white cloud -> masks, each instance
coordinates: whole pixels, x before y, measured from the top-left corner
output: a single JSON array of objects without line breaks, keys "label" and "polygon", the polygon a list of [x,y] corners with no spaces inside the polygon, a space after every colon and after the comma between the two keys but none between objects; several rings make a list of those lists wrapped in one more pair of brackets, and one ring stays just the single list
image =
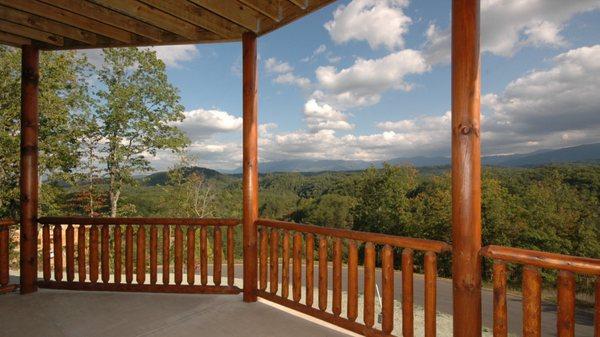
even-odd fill
[{"label": "white cloud", "polygon": [[295,85],[301,88],[306,89],[310,87],[311,83],[309,79],[304,77],[298,76],[293,73],[294,69],[289,63],[278,60],[275,58],[270,58],[265,61],[265,67],[268,73],[274,74],[277,76],[272,81],[279,84]]},{"label": "white cloud", "polygon": [[304,110],[305,119],[310,130],[315,131],[327,129],[332,130],[351,130],[354,126],[347,122],[347,117],[341,112],[336,110],[328,104],[319,104],[315,99],[311,99],[305,103]]},{"label": "white cloud", "polygon": [[548,69],[533,71],[511,82],[501,94],[487,94],[481,100],[488,113],[483,124],[487,149],[493,152],[518,152],[531,147],[557,147],[580,144],[584,142],[595,142],[600,140],[600,96],[597,91],[600,86],[600,44],[571,50],[555,57],[553,66]]},{"label": "white cloud", "polygon": [[278,60],[275,58],[268,58],[265,62],[265,67],[268,73],[285,73],[292,72],[294,69],[287,62],[283,62]]},{"label": "white cloud", "polygon": [[215,134],[220,133],[236,131],[241,130],[243,119],[232,115],[224,111],[214,110],[197,109],[195,110],[185,112],[185,119],[181,122],[176,123],[182,130],[186,132],[192,141],[204,140]]},{"label": "white cloud", "polygon": [[277,76],[273,81],[276,83],[283,84],[296,85],[299,87],[303,88],[307,88],[309,87],[311,83],[309,79],[304,77],[299,77],[295,75],[292,73],[285,73]]},{"label": "white cloud", "polygon": [[[483,0],[481,4],[481,52],[488,52],[497,55],[509,57],[521,48],[527,46],[546,47],[564,47],[568,43],[561,34],[568,21],[576,14],[600,9],[600,0],[579,0],[575,1],[553,0]],[[446,63],[450,61],[450,29],[441,30],[432,23],[427,33],[428,40],[425,46],[425,53],[428,59],[433,63],[441,62]]]},{"label": "white cloud", "polygon": [[352,66],[338,71],[334,66],[321,66],[315,71],[320,90],[313,92],[313,98],[324,100],[329,104],[341,109],[351,107],[372,105],[378,102],[384,92],[391,89],[409,91],[413,86],[405,81],[405,76],[412,74],[418,74],[426,72],[429,68],[421,53],[410,49],[406,49],[388,55],[379,59],[357,59]]},{"label": "white cloud", "polygon": [[157,57],[163,61],[167,66],[176,68],[180,68],[184,62],[191,61],[199,55],[199,51],[197,50],[196,46],[192,45],[173,45],[171,46],[161,46],[149,47],[149,49],[156,51]]},{"label": "white cloud", "polygon": [[348,42],[352,40],[365,41],[374,49],[384,46],[390,50],[403,48],[405,43],[404,36],[408,31],[411,20],[404,12],[404,8],[408,6],[409,0],[354,0],[347,5],[341,5],[333,12],[333,19],[325,24],[325,26],[334,42],[339,44]]}]

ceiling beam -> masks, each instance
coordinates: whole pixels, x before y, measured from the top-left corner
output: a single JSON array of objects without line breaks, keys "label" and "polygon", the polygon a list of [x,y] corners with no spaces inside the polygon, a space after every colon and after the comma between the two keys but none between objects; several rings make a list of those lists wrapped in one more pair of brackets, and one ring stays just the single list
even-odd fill
[{"label": "ceiling beam", "polygon": [[78,13],[84,16],[107,24],[126,31],[142,36],[155,41],[161,41],[161,36],[164,31],[153,26],[106,8],[87,1],[77,0],[40,0],[43,2],[63,9],[71,12]]},{"label": "ceiling beam", "polygon": [[70,26],[50,20],[31,14],[14,9],[3,6],[0,6],[0,19],[23,25],[32,28],[68,38],[88,44],[92,45],[98,43],[98,36],[92,33]]},{"label": "ceiling beam", "polygon": [[167,1],[161,0],[140,0],[143,2],[158,9],[192,24],[203,28],[225,38],[239,37],[245,29],[213,13],[186,0],[171,0]]},{"label": "ceiling beam", "polygon": [[133,34],[127,31],[122,30],[106,24],[99,21],[93,20],[75,13],[68,11],[34,0],[0,0],[0,4],[53,20],[60,22],[105,36],[118,41],[126,43],[134,43],[136,40]]},{"label": "ceiling beam", "polygon": [[281,0],[237,0],[241,3],[251,8],[264,15],[277,22],[281,21],[282,17],[282,13]]},{"label": "ceiling beam", "polygon": [[158,9],[135,0],[130,0],[126,1],[120,0],[91,0],[96,3],[108,8],[150,23],[163,29],[191,40],[195,40],[202,35],[202,30],[198,27],[164,12]]},{"label": "ceiling beam", "polygon": [[32,41],[30,39],[0,31],[0,42],[14,47],[20,47],[24,45],[31,45]]},{"label": "ceiling beam", "polygon": [[62,46],[64,43],[64,39],[60,36],[49,33],[35,29],[8,21],[0,20],[0,31],[36,40],[57,46]]},{"label": "ceiling beam", "polygon": [[306,9],[308,6],[308,0],[288,0],[288,1],[302,9]]},{"label": "ceiling beam", "polygon": [[239,25],[253,32],[258,33],[260,25],[260,21],[258,17],[258,13],[246,6],[241,4],[236,4],[230,1],[216,0],[189,0],[194,3]]}]

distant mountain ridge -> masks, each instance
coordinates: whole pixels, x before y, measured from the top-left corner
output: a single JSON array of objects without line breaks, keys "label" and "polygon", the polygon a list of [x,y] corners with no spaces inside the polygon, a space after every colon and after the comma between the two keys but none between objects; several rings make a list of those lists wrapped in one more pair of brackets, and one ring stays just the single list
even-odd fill
[{"label": "distant mountain ridge", "polygon": [[[450,158],[441,156],[415,156],[417,157],[395,158],[384,161],[338,160],[294,159],[260,163],[259,168],[260,173],[281,172],[308,172],[331,171],[352,171],[363,170],[372,166],[377,167],[382,167],[384,162],[394,165],[412,165],[416,167],[441,166],[450,165]],[[534,152],[523,154],[484,156],[482,160],[483,165],[513,167],[519,167],[536,166],[559,163],[590,162],[600,162],[600,143],[595,143],[557,149],[538,150]],[[239,168],[226,173],[238,174],[243,171]]]}]

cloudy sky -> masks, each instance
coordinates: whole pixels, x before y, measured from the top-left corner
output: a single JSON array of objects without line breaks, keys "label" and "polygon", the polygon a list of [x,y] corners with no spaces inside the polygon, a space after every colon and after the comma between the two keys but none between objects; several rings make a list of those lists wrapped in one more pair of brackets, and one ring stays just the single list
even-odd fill
[{"label": "cloudy sky", "polygon": [[[450,0],[349,0],[337,2],[306,18],[261,38],[259,42],[259,82],[260,161],[268,161],[297,158],[382,160],[396,157],[449,155],[450,91],[449,42]],[[556,148],[600,141],[600,0],[482,0],[482,127],[484,155],[529,152],[544,148]],[[180,89],[187,118],[181,125],[193,142],[190,152],[198,156],[200,165],[220,169],[230,169],[241,166],[241,44],[229,44],[158,47],[158,55],[166,62],[171,81]],[[172,159],[165,153],[154,159],[156,168],[164,170]]]}]

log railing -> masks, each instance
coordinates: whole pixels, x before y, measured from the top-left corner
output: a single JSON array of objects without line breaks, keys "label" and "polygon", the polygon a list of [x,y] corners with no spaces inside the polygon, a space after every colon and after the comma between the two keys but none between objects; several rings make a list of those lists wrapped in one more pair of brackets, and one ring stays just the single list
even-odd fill
[{"label": "log railing", "polygon": [[576,292],[575,279],[575,274],[581,274],[596,277],[595,298],[595,336],[600,337],[600,259],[583,258],[566,255],[491,245],[482,248],[481,255],[494,260],[493,273],[494,302],[493,307],[493,325],[494,337],[504,337],[508,336],[507,325],[507,264],[517,264],[523,266],[522,284],[523,308],[523,337],[538,337],[542,335],[541,326],[541,301],[542,289],[540,269],[558,270],[557,287],[557,337],[570,337],[575,336],[575,296]]},{"label": "log railing", "polygon": [[[414,336],[413,287],[414,251],[424,252],[425,290],[424,312],[425,318],[425,337],[436,336],[436,302],[437,254],[450,250],[450,246],[442,242],[331,228],[268,220],[258,220],[259,236],[259,281],[258,296],[360,334],[390,336],[394,328],[394,265],[395,251],[401,250],[402,288],[402,331],[404,336]],[[381,263],[380,273],[382,296],[381,307],[382,317],[380,326],[376,323],[376,308],[377,260]],[[346,272],[346,305],[343,309],[343,276]],[[359,318],[359,292],[363,293],[362,322]],[[362,283],[359,277],[359,250],[363,258]],[[344,252],[347,252],[347,269],[343,271]],[[332,258],[331,279],[329,260],[330,254]],[[315,264],[319,275],[315,278]],[[328,283],[332,285],[330,293]]]},{"label": "log railing", "polygon": [[[148,292],[211,293],[237,294],[241,291],[234,283],[234,231],[240,220],[232,219],[129,218],[89,218],[67,217],[47,217],[39,219],[42,235],[42,278],[38,283],[39,287],[64,289]],[[226,281],[222,282],[223,274],[223,264],[225,264]],[[213,276],[209,279],[209,267]],[[209,249],[212,253],[209,260]]]},{"label": "log railing", "polygon": [[17,287],[14,284],[10,284],[9,271],[9,264],[10,248],[9,244],[10,238],[10,227],[17,224],[15,221],[6,219],[0,219],[0,294],[9,292],[13,291]]}]

